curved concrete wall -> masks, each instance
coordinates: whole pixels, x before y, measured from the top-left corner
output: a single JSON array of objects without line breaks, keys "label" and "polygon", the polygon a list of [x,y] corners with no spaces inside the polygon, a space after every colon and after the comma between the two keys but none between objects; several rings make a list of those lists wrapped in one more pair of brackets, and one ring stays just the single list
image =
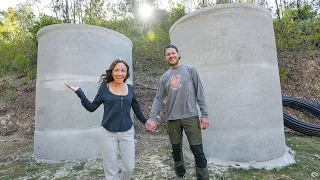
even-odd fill
[{"label": "curved concrete wall", "polygon": [[[81,104],[80,99],[69,89],[65,87],[64,82],[70,83],[71,85],[76,84],[83,89],[89,100],[92,101],[96,94],[99,86],[98,81],[100,76],[110,66],[111,62],[117,58],[121,57],[126,60],[132,69],[132,43],[128,38],[121,34],[105,28],[89,25],[67,24],[60,24],[44,27],[38,33],[38,57],[36,95],[36,116],[34,140],[34,153],[36,158],[52,160],[62,160],[92,158],[101,156],[99,135],[101,122],[103,113],[103,104],[93,113],[88,112]],[[132,85],[132,77],[127,81]]]},{"label": "curved concrete wall", "polygon": [[209,108],[209,112],[211,124],[209,129],[203,132],[205,154],[210,158],[226,161],[248,162],[253,161],[262,162],[281,157],[285,152],[285,145],[280,84],[279,79],[275,39],[271,15],[265,8],[256,5],[242,4],[233,4],[217,5],[199,10],[179,19],[171,28],[170,32],[171,42],[179,47],[182,63],[191,64],[197,68],[204,86]]}]

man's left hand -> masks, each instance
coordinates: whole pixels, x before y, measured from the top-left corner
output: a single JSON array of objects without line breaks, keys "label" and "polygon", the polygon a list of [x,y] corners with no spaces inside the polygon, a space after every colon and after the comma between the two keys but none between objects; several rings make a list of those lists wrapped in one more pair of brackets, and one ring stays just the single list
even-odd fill
[{"label": "man's left hand", "polygon": [[200,125],[201,129],[205,130],[206,129],[209,127],[209,119],[207,118],[201,118],[200,121]]},{"label": "man's left hand", "polygon": [[155,131],[157,127],[157,123],[156,122],[151,120],[147,120],[145,124],[145,126],[148,131],[155,132]]}]

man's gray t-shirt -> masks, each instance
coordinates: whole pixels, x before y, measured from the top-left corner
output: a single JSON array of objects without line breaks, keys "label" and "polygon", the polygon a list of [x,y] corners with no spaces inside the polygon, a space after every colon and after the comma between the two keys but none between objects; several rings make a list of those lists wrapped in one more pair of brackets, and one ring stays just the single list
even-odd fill
[{"label": "man's gray t-shirt", "polygon": [[196,116],[198,117],[197,102],[200,108],[202,118],[208,118],[208,108],[205,99],[204,91],[197,71],[193,66],[187,65],[182,65],[174,69],[170,69],[165,73],[164,73],[160,79],[157,91],[156,96],[153,103],[150,115],[150,120],[156,120],[156,118],[159,114],[161,110],[163,99],[167,95],[167,120],[174,120]]}]

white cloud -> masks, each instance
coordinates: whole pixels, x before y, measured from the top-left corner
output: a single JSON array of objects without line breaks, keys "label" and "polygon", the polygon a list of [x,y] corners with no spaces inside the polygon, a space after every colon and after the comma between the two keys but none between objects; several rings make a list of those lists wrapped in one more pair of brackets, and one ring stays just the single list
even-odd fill
[{"label": "white cloud", "polygon": [[15,7],[18,3],[25,2],[25,0],[1,0],[0,3],[0,10],[6,10],[10,7]]},{"label": "white cloud", "polygon": [[[48,6],[50,4],[51,0],[40,0],[41,2],[42,3],[37,3],[35,7],[35,4],[33,7],[35,15],[38,16],[40,10],[40,13],[45,13],[49,15],[53,15],[52,14],[49,9],[49,8],[45,7]],[[22,3],[24,3],[28,0],[0,0],[0,11],[6,10],[10,7],[16,7],[17,4]]]}]

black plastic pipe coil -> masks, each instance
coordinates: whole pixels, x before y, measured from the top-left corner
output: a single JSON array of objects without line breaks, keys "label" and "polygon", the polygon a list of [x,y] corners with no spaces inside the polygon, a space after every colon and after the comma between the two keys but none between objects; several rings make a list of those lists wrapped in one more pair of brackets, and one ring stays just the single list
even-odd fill
[{"label": "black plastic pipe coil", "polygon": [[[320,136],[320,125],[313,124],[309,123],[296,119],[285,113],[283,113],[284,122],[284,126],[298,132],[311,136]],[[310,102],[300,99],[293,97],[283,96],[282,99],[283,106],[285,106],[297,109],[308,112],[309,113],[318,118],[320,118],[320,108],[319,104],[314,104]]]}]

